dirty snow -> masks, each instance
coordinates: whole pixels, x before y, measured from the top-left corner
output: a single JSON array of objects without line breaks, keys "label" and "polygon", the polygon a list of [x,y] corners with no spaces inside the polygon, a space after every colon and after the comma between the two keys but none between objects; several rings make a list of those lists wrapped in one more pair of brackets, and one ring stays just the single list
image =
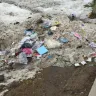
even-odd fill
[{"label": "dirty snow", "polygon": [[[75,31],[79,33],[83,36],[85,34],[81,33],[82,29],[85,31],[86,35],[90,41],[94,41],[96,37],[96,25],[94,24],[84,24],[84,26],[82,26],[83,22],[78,20],[79,21],[75,21],[71,22],[70,21],[66,15],[64,15],[65,14],[69,15],[71,14],[75,14],[76,16],[82,18],[80,17],[86,18],[88,14],[92,11],[92,8],[84,8],[84,5],[92,2],[92,0],[51,0],[32,0],[30,4],[30,0],[20,0],[16,1],[12,0],[18,4],[19,5],[23,7],[26,6],[31,8],[33,10],[31,11],[38,10],[39,10],[39,12],[44,15],[45,14],[56,14],[60,13],[59,15],[60,16],[56,15],[56,17],[53,17],[53,21],[58,19],[58,22],[59,20],[61,24],[60,28],[56,28],[58,34],[59,33],[65,36],[69,39],[71,43],[69,43],[71,46],[71,48],[65,45],[63,46],[63,50],[59,48],[56,49],[50,49],[51,46],[51,48],[53,47],[49,40],[46,45],[50,42],[48,55],[52,55],[53,56],[51,60],[50,58],[49,60],[45,58],[40,60],[36,60],[36,61],[33,66],[37,67],[33,70],[29,71],[28,68],[15,70],[8,72],[6,70],[1,72],[0,74],[4,74],[5,76],[5,80],[7,80],[3,83],[0,83],[0,85],[7,85],[13,82],[13,81],[17,81],[26,79],[34,77],[34,76],[39,69],[38,70],[37,66],[41,66],[43,68],[47,66],[53,66],[51,65],[62,67],[66,66],[70,66],[73,64],[81,62],[83,59],[82,60],[82,55],[88,55],[94,51],[86,44],[84,37],[82,42],[78,40],[73,36],[72,38],[71,32]],[[0,26],[0,27],[2,31],[0,34],[1,35],[0,40],[0,44],[4,44],[9,45],[11,46],[12,42],[15,42],[15,44],[13,44],[13,48],[15,46],[17,42],[22,39],[24,30],[25,30],[26,21],[26,17],[27,18],[31,16],[31,12],[26,9],[21,9],[21,8],[14,5],[9,4],[5,3],[0,3],[0,21],[7,25],[7,27],[5,26]],[[37,17],[40,18],[41,18],[40,14],[38,15],[40,16],[32,15],[33,17],[29,20],[32,24],[31,20],[35,20]],[[20,25],[8,25],[8,24],[16,22],[19,22],[17,21],[24,23]],[[76,47],[79,45],[83,45],[83,48],[77,50]],[[58,46],[59,47],[60,45],[61,44],[57,41],[52,41],[54,42],[58,42]],[[6,2],[11,1],[9,0],[5,0]],[[30,26],[30,22],[28,26],[29,28]],[[73,59],[75,59],[76,57],[77,61]],[[68,33],[67,35],[64,33]],[[62,16],[60,14],[63,14]],[[56,46],[57,46],[57,45],[53,45]],[[11,40],[10,38],[11,36]],[[2,39],[2,43],[1,41]],[[45,63],[46,61],[46,65]]]}]

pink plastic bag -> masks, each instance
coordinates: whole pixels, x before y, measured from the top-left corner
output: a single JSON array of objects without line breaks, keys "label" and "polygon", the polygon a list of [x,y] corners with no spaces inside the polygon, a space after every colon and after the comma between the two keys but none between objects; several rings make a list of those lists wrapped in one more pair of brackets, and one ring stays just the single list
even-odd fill
[{"label": "pink plastic bag", "polygon": [[21,50],[28,55],[32,54],[32,49],[30,48],[25,48]]}]

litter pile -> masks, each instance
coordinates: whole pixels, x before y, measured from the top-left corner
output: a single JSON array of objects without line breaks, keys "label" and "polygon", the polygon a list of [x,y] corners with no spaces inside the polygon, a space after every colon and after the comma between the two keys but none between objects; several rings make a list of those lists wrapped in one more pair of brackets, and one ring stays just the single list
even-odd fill
[{"label": "litter pile", "polygon": [[[60,16],[56,15],[56,16],[51,17],[44,16],[38,21],[37,22],[33,28],[33,26],[29,28],[29,27],[24,30],[24,35],[20,42],[17,44],[13,42],[14,47],[9,49],[3,50],[0,51],[0,67],[1,75],[4,74],[5,74],[5,81],[6,85],[11,83],[14,81],[23,80],[32,77],[31,74],[35,75],[35,72],[38,70],[33,71],[30,69],[35,68],[44,68],[50,66],[57,66],[61,67],[68,66],[79,66],[87,64],[87,62],[96,62],[96,49],[95,32],[96,28],[95,25],[85,24],[81,21],[74,21],[76,20],[70,21],[67,16]],[[17,67],[17,71],[14,66],[16,66],[17,65],[22,65],[26,67],[25,69],[18,69]],[[14,69],[9,72],[5,71],[8,69]],[[7,78],[11,77],[10,78],[10,79]]]}]

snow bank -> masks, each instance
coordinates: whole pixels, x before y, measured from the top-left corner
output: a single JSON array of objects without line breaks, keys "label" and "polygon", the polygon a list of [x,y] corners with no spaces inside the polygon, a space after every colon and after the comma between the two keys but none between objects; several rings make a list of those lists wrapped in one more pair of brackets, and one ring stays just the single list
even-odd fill
[{"label": "snow bank", "polygon": [[[78,17],[81,17],[86,18],[89,13],[92,12],[92,8],[91,7],[87,8],[89,7],[84,7],[84,5],[91,3],[92,3],[93,0],[53,0],[55,1],[50,2],[52,1],[49,2],[53,3],[51,7],[49,7],[47,5],[48,3],[46,5],[47,7],[43,8],[45,7],[38,7],[38,11],[39,10],[45,13],[55,14],[59,13],[63,13],[64,15],[64,13],[68,15],[73,14],[74,14]],[[54,3],[57,2],[57,4]]]},{"label": "snow bank", "polygon": [[14,5],[5,3],[0,3],[0,21],[1,21],[7,24],[17,22],[23,22],[29,15],[30,17],[31,12],[27,10],[23,9],[20,8]]}]

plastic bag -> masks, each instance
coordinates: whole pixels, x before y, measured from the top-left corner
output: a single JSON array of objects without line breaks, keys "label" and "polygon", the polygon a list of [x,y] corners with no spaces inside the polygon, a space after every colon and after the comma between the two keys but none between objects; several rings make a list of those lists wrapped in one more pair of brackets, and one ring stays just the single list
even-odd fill
[{"label": "plastic bag", "polygon": [[28,62],[26,54],[23,52],[19,54],[19,62],[23,64],[27,64]]}]

